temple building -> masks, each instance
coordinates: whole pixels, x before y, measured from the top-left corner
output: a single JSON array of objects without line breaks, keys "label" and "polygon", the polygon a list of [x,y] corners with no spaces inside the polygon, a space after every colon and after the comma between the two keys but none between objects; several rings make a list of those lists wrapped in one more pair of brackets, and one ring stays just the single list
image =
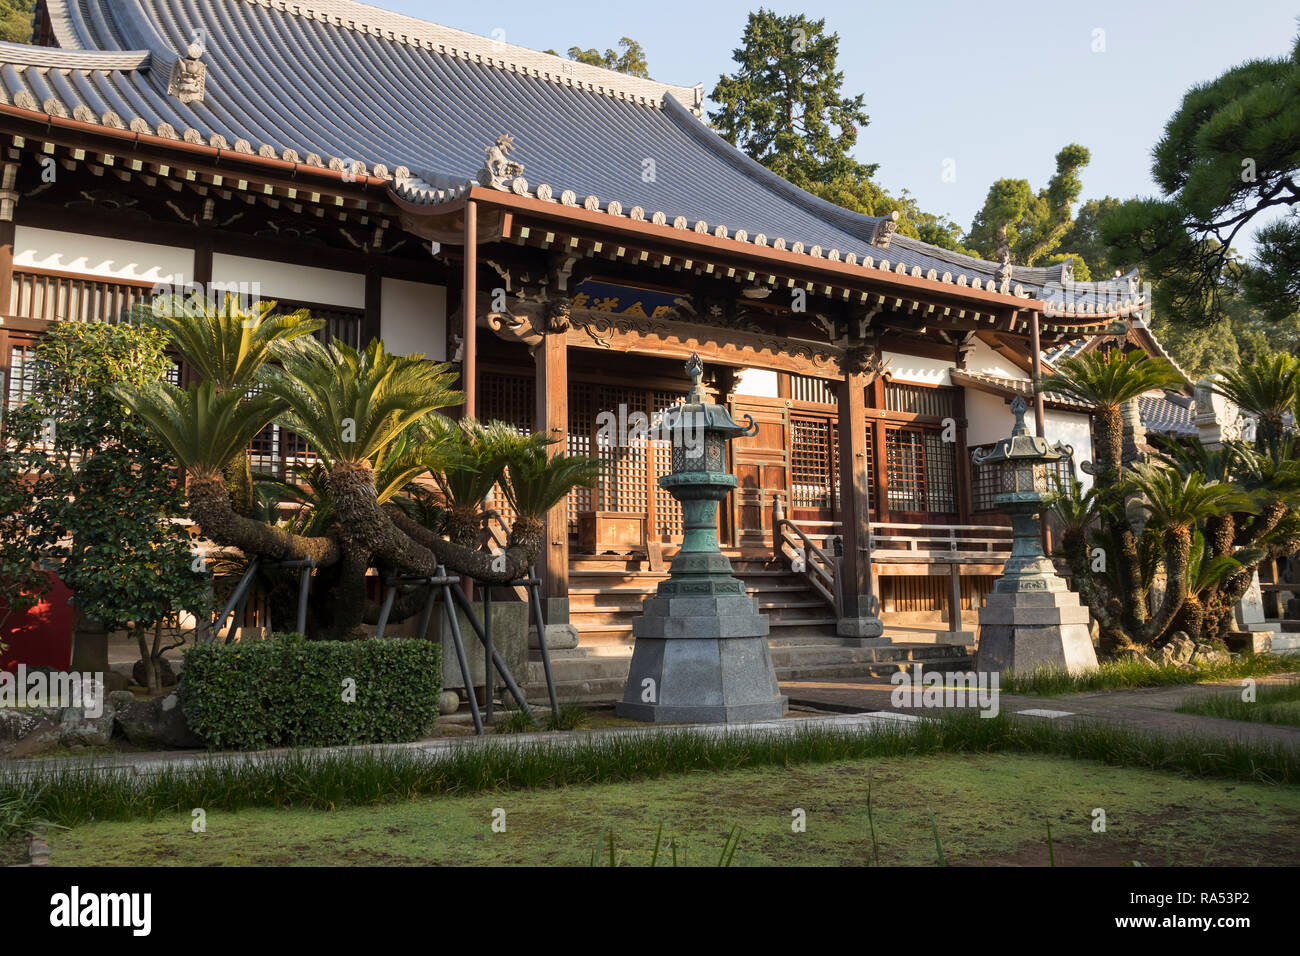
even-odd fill
[{"label": "temple building", "polygon": [[[1013,396],[1031,397],[1036,430],[1065,450],[1061,475],[1090,480],[1078,467],[1091,457],[1087,406],[1033,388],[1050,359],[1105,335],[1140,334],[1143,299],[1136,273],[1099,285],[1073,282],[1069,261],[1043,269],[970,258],[898,234],[895,216],[859,216],[798,190],[727,143],[702,120],[703,89],[635,78],[343,0],[39,0],[33,45],[0,44],[0,287],[10,290],[0,335],[6,406],[22,402],[34,343],[53,319],[113,319],[160,287],[227,286],[326,318],[325,336],[357,346],[379,335],[390,349],[460,363],[468,414],[545,432],[610,464],[597,488],[577,492],[550,516],[542,565],[549,627],[589,648],[630,643],[631,617],[662,572],[680,532],[680,511],[655,480],[669,468],[669,448],[605,425],[672,407],[687,391],[682,361],[698,352],[714,399],[759,430],[734,444],[729,467],[740,483],[720,518],[720,538],[771,620],[772,646],[962,646],[1011,541],[1005,521],[992,513],[992,477],[972,464],[972,453],[1009,433]],[[256,467],[289,477],[312,453],[296,436],[270,428],[255,443]],[[1178,419],[1173,396],[1153,398],[1149,415]]]}]

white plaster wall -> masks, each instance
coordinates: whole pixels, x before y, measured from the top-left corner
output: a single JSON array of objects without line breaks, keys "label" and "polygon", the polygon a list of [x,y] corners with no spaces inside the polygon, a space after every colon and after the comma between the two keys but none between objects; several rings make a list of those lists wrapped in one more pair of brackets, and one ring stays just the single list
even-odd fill
[{"label": "white plaster wall", "polygon": [[213,283],[256,283],[260,285],[258,292],[262,298],[272,299],[281,298],[362,310],[365,306],[365,276],[360,273],[352,273],[223,254],[213,254]]},{"label": "white plaster wall", "polygon": [[779,398],[777,372],[773,370],[745,368],[740,370],[734,390],[734,394],[758,397]]},{"label": "white plaster wall", "polygon": [[1008,403],[1001,397],[967,387],[965,391],[965,402],[967,422],[967,442],[972,446],[987,444],[1009,435],[1014,422]]},{"label": "white plaster wall", "polygon": [[1060,442],[1073,446],[1074,452],[1075,477],[1085,489],[1091,486],[1093,477],[1082,472],[1080,466],[1083,462],[1092,460],[1092,452],[1089,416],[1050,409],[1046,409],[1044,419],[1044,436],[1053,444]]},{"label": "white plaster wall", "polygon": [[979,338],[975,339],[972,347],[966,354],[966,369],[972,372],[1013,379],[1028,380],[1031,376]]},{"label": "white plaster wall", "polygon": [[951,385],[950,371],[954,366],[954,361],[915,356],[884,350],[883,357],[889,361],[888,373],[897,381],[921,383],[931,385]]},{"label": "white plaster wall", "polygon": [[43,229],[20,225],[15,228],[14,262],[15,268],[27,267],[88,274],[109,278],[128,279],[154,283],[171,283],[190,280],[193,267],[193,251],[188,249]]},{"label": "white plaster wall", "polygon": [[382,281],[380,335],[389,351],[400,354],[420,353],[433,360],[442,361],[446,360],[446,287],[384,277]]}]

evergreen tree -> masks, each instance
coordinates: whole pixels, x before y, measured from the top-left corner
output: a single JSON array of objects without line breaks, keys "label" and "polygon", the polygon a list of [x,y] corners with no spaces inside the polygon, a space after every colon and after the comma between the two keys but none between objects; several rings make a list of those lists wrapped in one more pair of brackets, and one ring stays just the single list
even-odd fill
[{"label": "evergreen tree", "polygon": [[974,219],[965,243],[985,259],[999,260],[1004,246],[1009,249],[1014,262],[1024,265],[1038,265],[1038,260],[1057,249],[1073,223],[1072,208],[1082,188],[1078,173],[1090,160],[1090,152],[1084,146],[1069,144],[1056,155],[1056,171],[1045,188],[1034,194],[1028,181],[1023,179],[1000,179],[991,186],[983,207]]},{"label": "evergreen tree", "polygon": [[762,9],[748,17],[741,46],[732,52],[738,68],[731,76],[721,76],[710,97],[720,106],[709,118],[728,141],[793,184],[851,208],[867,209],[876,206],[883,193],[869,181],[878,167],[858,162],[850,155],[860,130],[869,122],[861,94],[850,98],[842,93],[843,73],[837,69],[839,35],[826,32],[824,19],[812,20],[802,14],[784,16]]},{"label": "evergreen tree", "polygon": [[[607,48],[602,55],[596,48],[585,49],[572,45],[567,51],[568,59],[642,78],[650,79],[644,50],[638,42],[627,37],[622,37],[619,42],[622,53]],[[555,50],[546,50],[547,54],[558,55]]]},{"label": "evergreen tree", "polygon": [[[1270,319],[1284,319],[1300,310],[1300,221],[1295,216],[1300,201],[1300,44],[1298,40],[1287,57],[1249,61],[1189,90],[1153,152],[1152,174],[1166,198],[1132,199],[1103,221],[1102,229],[1116,263],[1142,261],[1145,275],[1157,283],[1156,301],[1169,315],[1198,324],[1209,324],[1224,314],[1234,291],[1240,287],[1249,303]],[[1238,257],[1233,247],[1253,230],[1256,253],[1249,261]]]}]

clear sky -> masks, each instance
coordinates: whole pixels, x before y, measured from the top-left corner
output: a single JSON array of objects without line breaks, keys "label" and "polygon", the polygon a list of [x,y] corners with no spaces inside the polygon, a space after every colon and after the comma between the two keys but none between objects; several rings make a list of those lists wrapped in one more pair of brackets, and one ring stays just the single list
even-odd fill
[{"label": "clear sky", "polygon": [[[1091,2],[922,0],[859,3],[767,3],[768,9],[823,19],[840,37],[840,64],[846,93],[862,92],[871,122],[860,134],[856,155],[861,161],[879,163],[878,181],[892,193],[907,188],[927,211],[948,215],[967,228],[991,182],[1000,177],[1027,178],[1036,190],[1052,175],[1056,150],[1072,141],[1090,148],[1093,160],[1083,174],[1083,198],[1153,194],[1149,153],[1187,88],[1247,59],[1281,56],[1290,50],[1300,6],[1272,0],[1097,0]],[[485,36],[502,28],[505,41],[538,50],[615,47],[623,35],[642,43],[652,77],[685,86],[703,82],[707,96],[721,74],[732,70],[731,50],[738,45],[748,11],[758,8],[759,0],[656,0],[591,2],[519,0],[448,4],[416,0],[369,0],[372,4]],[[955,180],[943,181],[944,160],[952,160]]]}]

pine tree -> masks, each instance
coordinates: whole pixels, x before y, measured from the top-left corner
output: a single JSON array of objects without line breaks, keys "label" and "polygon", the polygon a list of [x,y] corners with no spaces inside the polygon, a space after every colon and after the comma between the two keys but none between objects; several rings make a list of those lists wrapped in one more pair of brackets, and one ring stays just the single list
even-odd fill
[{"label": "pine tree", "polygon": [[[1225,313],[1235,290],[1241,288],[1248,302],[1270,319],[1286,319],[1300,308],[1300,197],[1300,39],[1286,57],[1249,61],[1189,90],[1153,152],[1152,174],[1166,198],[1129,200],[1103,222],[1102,230],[1116,263],[1142,261],[1145,275],[1156,282],[1156,304],[1167,313],[1197,324],[1210,324]],[[1256,252],[1250,260],[1240,259],[1233,245],[1252,235]]]}]

